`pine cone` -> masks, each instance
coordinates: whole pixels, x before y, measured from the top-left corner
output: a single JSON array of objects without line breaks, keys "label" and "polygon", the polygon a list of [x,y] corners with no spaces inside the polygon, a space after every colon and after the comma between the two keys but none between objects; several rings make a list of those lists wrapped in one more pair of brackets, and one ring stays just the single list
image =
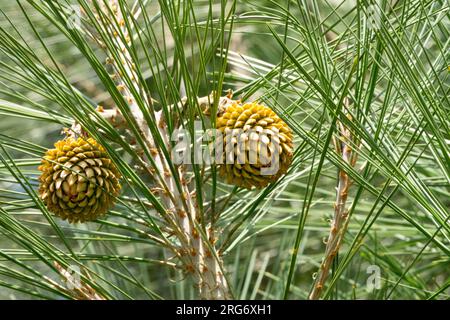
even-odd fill
[{"label": "pine cone", "polygon": [[262,188],[275,181],[286,172],[292,160],[293,139],[291,130],[284,121],[277,116],[273,110],[256,102],[243,104],[232,102],[218,115],[216,126],[223,134],[223,146],[224,154],[223,163],[219,168],[219,174],[226,179],[228,183],[249,189],[253,187]]},{"label": "pine cone", "polygon": [[43,158],[42,163],[38,168],[41,172],[39,193],[47,208],[61,218],[70,222],[83,222],[93,220],[105,214],[113,205],[121,187],[119,183],[120,174],[114,165],[103,147],[92,138],[84,139],[67,138],[55,143],[56,149],[49,149]]}]

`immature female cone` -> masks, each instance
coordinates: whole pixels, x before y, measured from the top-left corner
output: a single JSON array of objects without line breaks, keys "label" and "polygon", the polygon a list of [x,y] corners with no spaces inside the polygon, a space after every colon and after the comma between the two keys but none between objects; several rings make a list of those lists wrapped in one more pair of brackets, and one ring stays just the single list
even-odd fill
[{"label": "immature female cone", "polygon": [[273,110],[256,102],[243,104],[233,101],[218,114],[216,128],[222,132],[224,153],[223,162],[219,168],[220,175],[226,179],[228,183],[249,189],[253,187],[262,188],[275,181],[286,172],[292,160],[293,139],[291,130],[283,120],[277,116]]},{"label": "immature female cone", "polygon": [[61,218],[66,219],[70,222],[83,222],[93,220],[104,214],[112,207],[121,187],[119,183],[120,174],[103,148],[92,138],[81,138],[75,139],[70,137],[55,143],[55,148],[47,151],[38,169],[41,171],[39,193],[47,208]]}]

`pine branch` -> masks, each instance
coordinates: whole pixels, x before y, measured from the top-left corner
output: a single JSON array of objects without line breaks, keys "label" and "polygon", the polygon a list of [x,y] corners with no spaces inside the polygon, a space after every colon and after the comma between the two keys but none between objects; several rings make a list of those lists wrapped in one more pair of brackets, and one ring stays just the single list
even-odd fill
[{"label": "pine branch", "polygon": [[[128,51],[130,36],[124,22],[122,9],[117,0],[110,0],[107,5],[101,4],[102,12],[98,13],[109,17],[111,21],[118,21],[120,32],[114,28],[117,27],[112,23],[102,30],[114,38],[113,43],[117,46],[116,50],[119,54],[119,59],[108,58],[107,62],[115,70],[113,78],[129,105],[130,110],[138,125],[152,154],[153,162],[144,159],[148,165],[154,163],[155,178],[159,187],[151,189],[157,191],[166,209],[161,215],[169,228],[178,238],[180,245],[171,247],[173,252],[180,260],[186,272],[192,275],[198,288],[200,298],[207,299],[224,299],[229,297],[229,292],[226,280],[223,274],[223,268],[221,260],[216,252],[210,252],[210,248],[215,251],[213,239],[214,227],[209,225],[207,235],[202,237],[199,228],[199,212],[194,200],[193,193],[188,184],[182,182],[188,180],[184,166],[178,166],[176,174],[181,182],[181,191],[176,179],[170,169],[170,159],[166,159],[161,149],[151,131],[139,106],[133,96],[133,90],[141,95],[143,101],[151,104],[152,100],[140,84],[134,66],[133,58]],[[170,146],[170,137],[166,121],[162,111],[155,112],[153,116],[160,136],[165,146]],[[124,123],[118,112],[112,110],[108,111],[99,109],[100,113],[116,123]],[[199,105],[206,109],[212,104],[209,98],[199,98]],[[131,81],[132,89],[129,81],[125,81],[124,77]],[[108,52],[108,47],[103,45],[104,49]],[[181,104],[187,103],[185,99]],[[148,110],[154,110],[149,106]]]},{"label": "pine branch", "polygon": [[[334,259],[339,251],[341,245],[349,223],[347,204],[349,189],[352,183],[350,178],[345,170],[339,168],[338,173],[338,182],[336,190],[336,199],[334,205],[334,214],[329,235],[326,243],[326,247],[323,260],[315,279],[312,291],[309,296],[309,300],[316,300],[320,298],[324,286],[329,274],[330,268]],[[340,139],[333,139],[335,147],[337,153],[341,156],[343,161],[354,168],[357,158],[357,153],[354,152],[353,148],[356,144],[355,138],[348,129],[340,121],[338,124]]]}]

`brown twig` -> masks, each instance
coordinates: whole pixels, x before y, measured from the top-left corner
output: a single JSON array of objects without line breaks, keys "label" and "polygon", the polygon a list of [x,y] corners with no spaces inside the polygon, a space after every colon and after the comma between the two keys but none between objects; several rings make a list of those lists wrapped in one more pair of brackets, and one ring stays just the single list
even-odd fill
[{"label": "brown twig", "polygon": [[[334,214],[329,235],[326,243],[326,247],[323,260],[314,280],[313,288],[309,296],[309,300],[315,300],[320,298],[323,288],[329,274],[330,268],[334,259],[338,252],[348,225],[348,211],[346,207],[349,189],[352,182],[344,169],[338,169],[338,182],[336,190],[336,200],[334,206]],[[353,167],[357,159],[357,153],[354,152],[353,147],[358,144],[349,129],[339,122],[338,124],[339,130],[339,139],[333,139],[336,151],[342,158],[344,162]]]},{"label": "brown twig", "polygon": [[89,285],[84,282],[80,279],[80,275],[75,275],[64,268],[58,263],[55,260],[54,264],[57,269],[62,277],[66,285],[65,287],[60,285],[53,281],[52,280],[52,284],[65,291],[70,295],[77,300],[104,300],[106,299],[99,294]]}]

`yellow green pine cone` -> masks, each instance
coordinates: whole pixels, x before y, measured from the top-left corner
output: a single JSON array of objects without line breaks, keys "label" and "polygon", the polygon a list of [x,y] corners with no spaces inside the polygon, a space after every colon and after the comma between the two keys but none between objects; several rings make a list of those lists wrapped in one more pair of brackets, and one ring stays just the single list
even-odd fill
[{"label": "yellow green pine cone", "polygon": [[224,156],[219,168],[219,174],[230,184],[250,189],[253,187],[262,188],[275,181],[286,172],[291,163],[293,155],[293,139],[292,132],[288,125],[269,108],[255,102],[243,104],[235,101],[219,113],[216,124],[217,129],[222,131]]},{"label": "yellow green pine cone", "polygon": [[49,210],[61,218],[70,222],[83,222],[93,220],[105,214],[114,204],[115,198],[119,193],[121,187],[119,183],[120,175],[103,147],[91,138],[81,138],[75,139],[70,137],[55,143],[55,148],[47,151],[38,169],[41,170],[39,194]]}]

